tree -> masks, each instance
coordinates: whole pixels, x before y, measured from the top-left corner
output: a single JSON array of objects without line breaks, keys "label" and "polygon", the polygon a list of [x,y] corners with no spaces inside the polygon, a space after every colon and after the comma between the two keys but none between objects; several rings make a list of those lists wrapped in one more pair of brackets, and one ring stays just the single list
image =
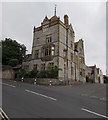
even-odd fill
[{"label": "tree", "polygon": [[18,59],[10,59],[9,64],[9,65],[13,67],[17,65],[18,65]]},{"label": "tree", "polygon": [[108,76],[104,75],[103,78],[104,76],[104,83],[107,83],[108,85]]},{"label": "tree", "polygon": [[2,45],[2,63],[3,65],[7,65],[16,66],[17,64],[21,64],[26,54],[26,49],[25,45],[23,45],[19,44],[16,40],[13,40],[9,38],[5,38],[7,39],[1,41]]}]

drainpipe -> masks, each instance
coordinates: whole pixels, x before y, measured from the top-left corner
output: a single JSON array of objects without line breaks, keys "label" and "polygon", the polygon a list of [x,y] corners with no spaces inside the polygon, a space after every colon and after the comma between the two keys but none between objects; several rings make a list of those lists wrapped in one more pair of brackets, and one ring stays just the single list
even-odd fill
[{"label": "drainpipe", "polygon": [[69,85],[68,74],[68,26],[66,29],[66,44],[67,56],[67,76],[66,85]]},{"label": "drainpipe", "polygon": [[76,53],[78,53],[78,50],[76,49],[74,49],[74,54],[75,60],[74,58],[75,62],[74,60],[75,68],[75,82],[76,80]]}]

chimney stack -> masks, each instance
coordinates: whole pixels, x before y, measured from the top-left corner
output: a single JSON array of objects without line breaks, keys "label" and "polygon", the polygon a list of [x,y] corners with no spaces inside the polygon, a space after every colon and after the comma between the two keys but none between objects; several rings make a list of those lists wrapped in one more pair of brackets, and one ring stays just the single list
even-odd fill
[{"label": "chimney stack", "polygon": [[64,15],[64,23],[67,27],[69,25],[68,20],[68,15]]}]

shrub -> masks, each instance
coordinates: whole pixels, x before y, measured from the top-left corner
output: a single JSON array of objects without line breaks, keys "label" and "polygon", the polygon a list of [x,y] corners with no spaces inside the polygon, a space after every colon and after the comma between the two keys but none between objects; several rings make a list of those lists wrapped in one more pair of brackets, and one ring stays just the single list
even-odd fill
[{"label": "shrub", "polygon": [[86,82],[94,83],[94,80],[90,78],[89,79],[87,75],[86,78]]},{"label": "shrub", "polygon": [[31,70],[28,74],[30,75],[28,77],[32,78],[36,78],[37,76],[38,71],[35,69]]},{"label": "shrub", "polygon": [[107,83],[108,85],[108,78],[105,74],[104,76],[104,83]]},{"label": "shrub", "polygon": [[37,76],[38,71],[36,69],[30,70],[32,71],[26,72],[26,71],[22,69],[23,70],[21,70],[17,72],[16,73],[16,77],[19,78],[23,78],[21,77],[28,78],[36,78]]},{"label": "shrub", "polygon": [[58,76],[58,71],[60,70],[62,69],[60,69],[56,66],[52,67],[54,68],[48,67],[47,70],[42,71],[38,72],[37,77],[40,78],[57,78]]},{"label": "shrub", "polygon": [[50,67],[46,70],[38,72],[36,69],[30,70],[32,71],[27,72],[24,70],[23,69],[17,72],[16,75],[17,78],[22,78],[20,77],[29,78],[37,78],[35,77],[40,78],[57,78],[58,76],[58,71],[61,70],[61,69],[56,66],[52,67],[54,68],[50,68]]},{"label": "shrub", "polygon": [[15,77],[17,78],[21,78],[25,76],[26,72],[24,69],[22,69],[20,70],[15,73]]}]

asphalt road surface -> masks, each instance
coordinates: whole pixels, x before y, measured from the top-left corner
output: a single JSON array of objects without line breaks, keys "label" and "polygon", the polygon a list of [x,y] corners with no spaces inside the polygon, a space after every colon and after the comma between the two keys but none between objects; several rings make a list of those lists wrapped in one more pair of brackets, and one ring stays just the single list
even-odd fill
[{"label": "asphalt road surface", "polygon": [[2,80],[2,82],[0,82],[1,85],[2,83],[2,109],[6,114],[9,118],[108,118],[106,114],[106,105],[107,101],[106,94],[106,85],[104,84],[86,84],[82,85],[62,86],[44,86],[29,84],[21,82],[10,81]]}]

